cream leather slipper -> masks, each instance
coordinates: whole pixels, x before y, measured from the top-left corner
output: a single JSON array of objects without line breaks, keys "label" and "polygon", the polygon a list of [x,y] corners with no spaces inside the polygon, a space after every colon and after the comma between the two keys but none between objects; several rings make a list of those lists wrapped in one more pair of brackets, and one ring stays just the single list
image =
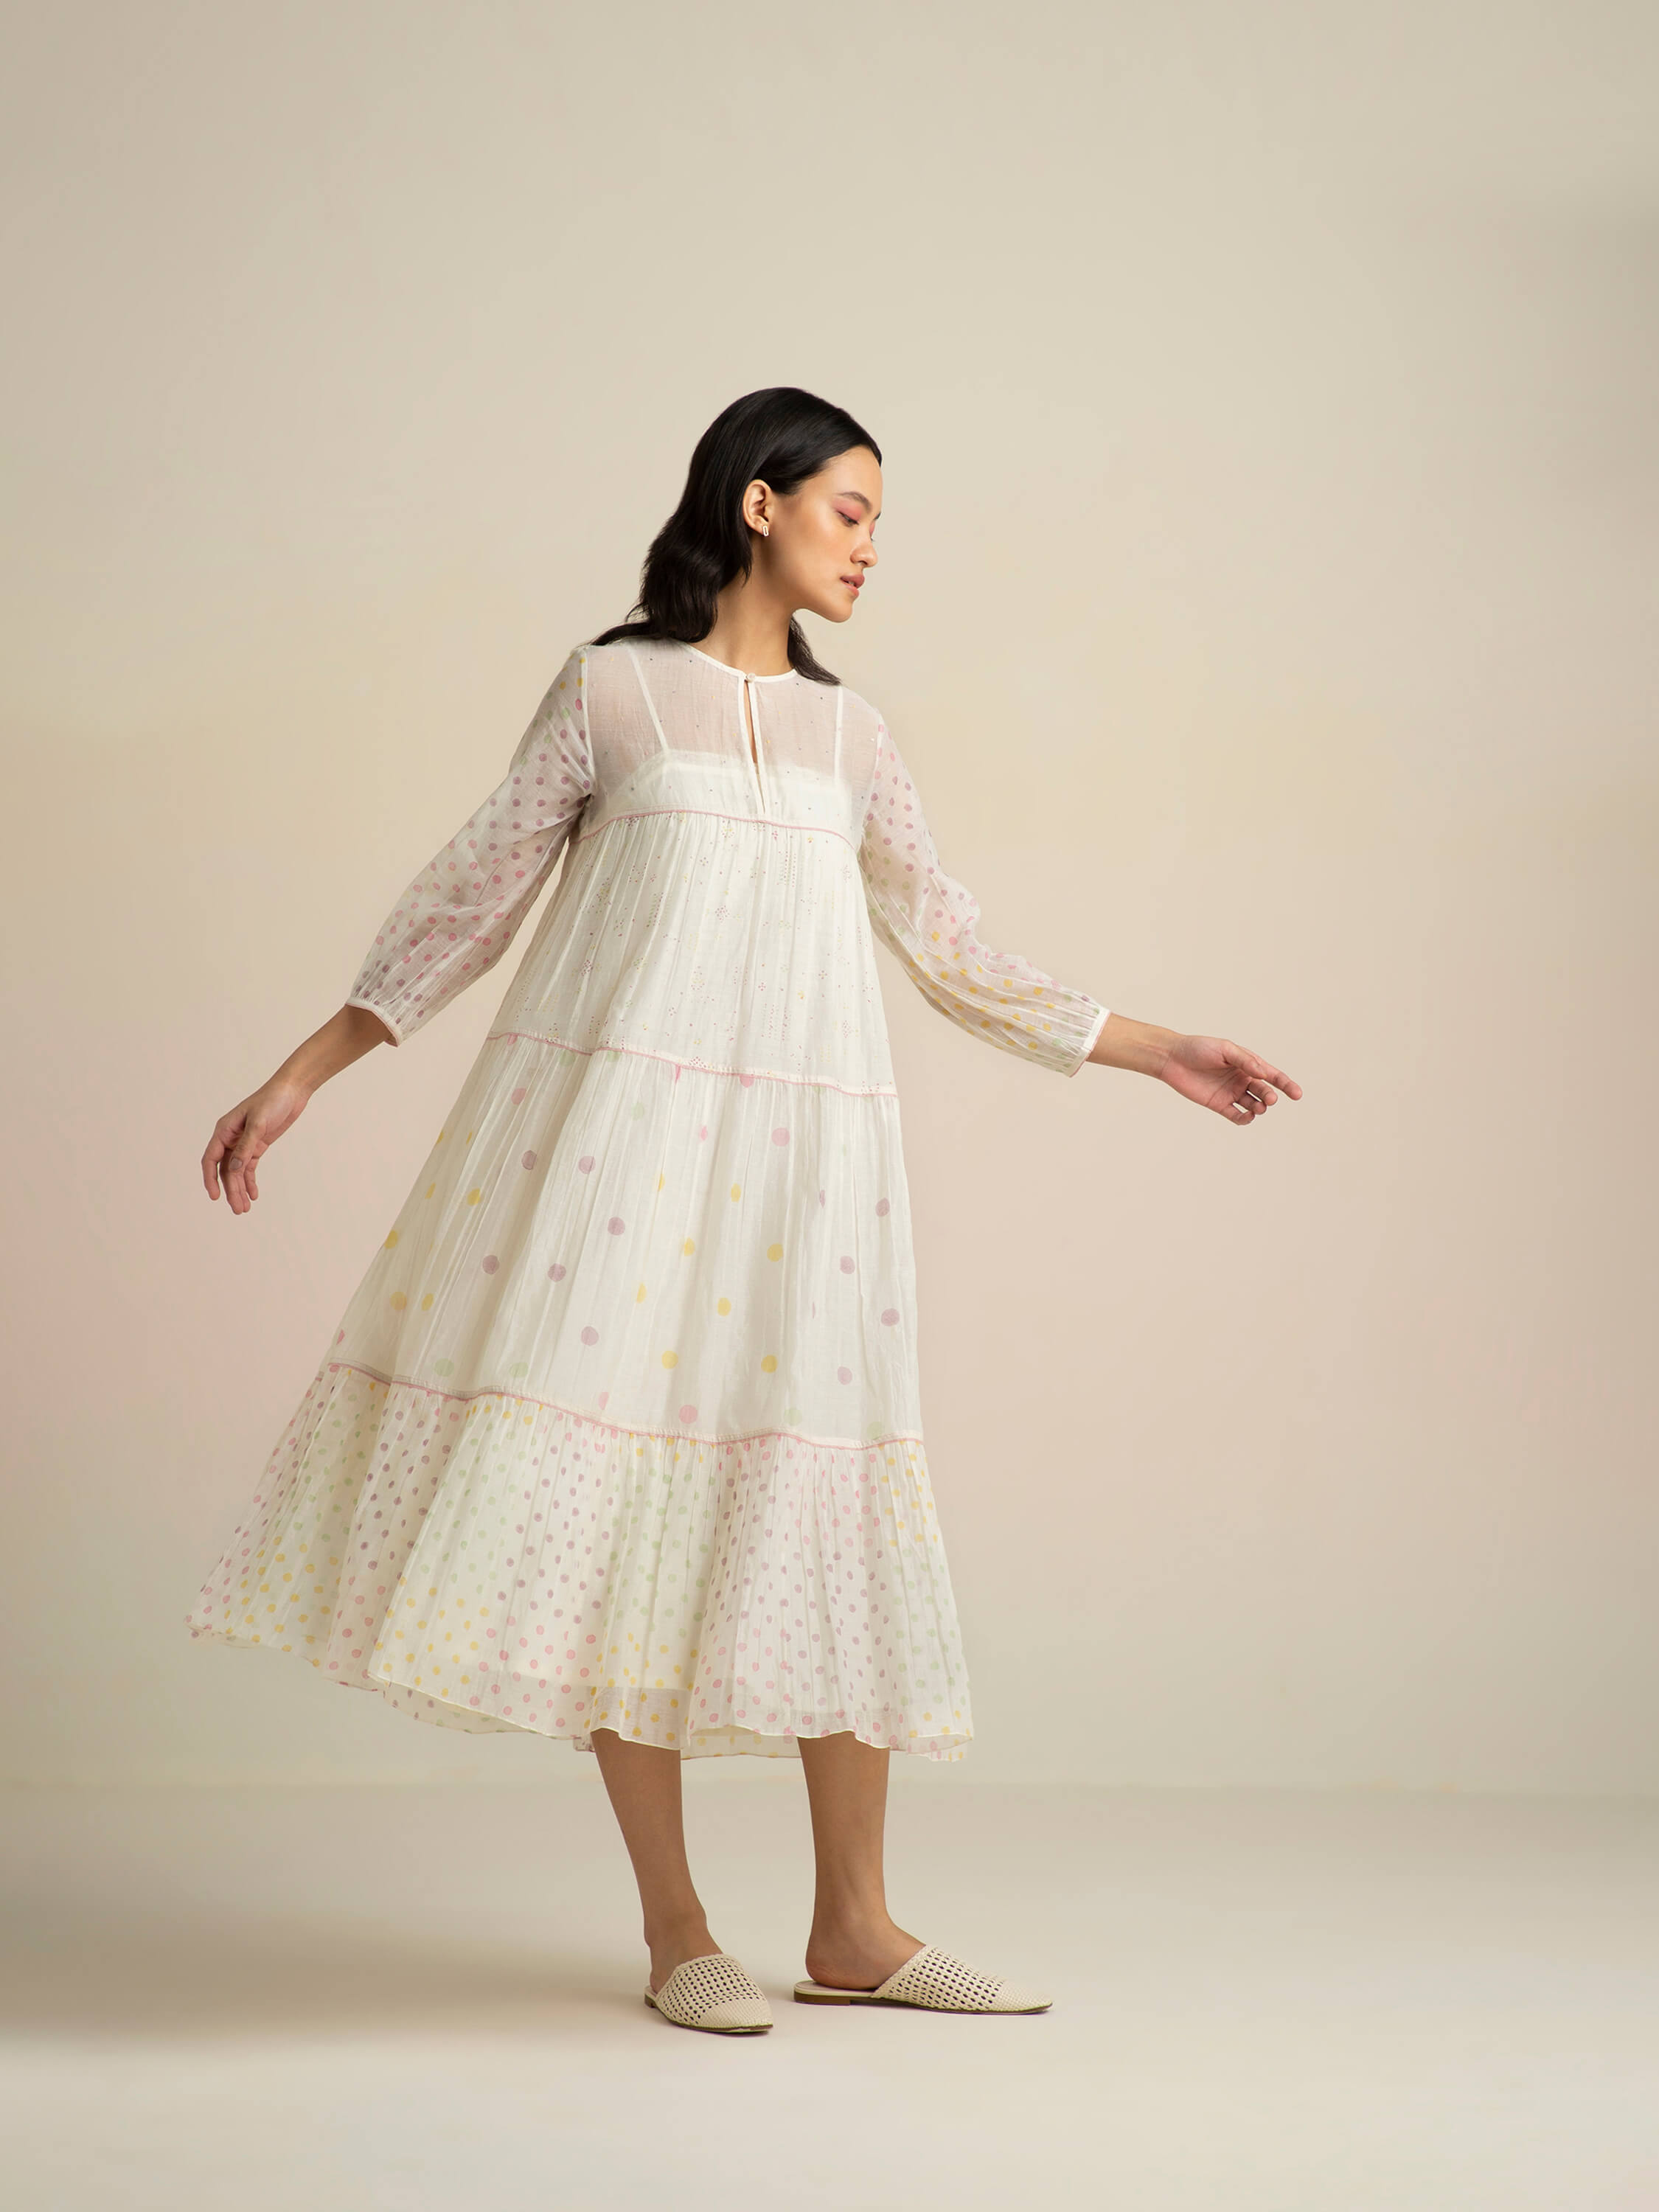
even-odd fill
[{"label": "cream leather slipper", "polygon": [[687,1960],[672,1972],[655,1993],[647,1986],[644,2001],[673,2025],[718,2033],[741,2033],[763,2032],[775,2024],[764,1990],[738,1960],[722,1952]]},{"label": "cream leather slipper", "polygon": [[833,1988],[806,1979],[795,1983],[793,1994],[797,2001],[813,2003],[908,2006],[969,2013],[1034,2013],[1049,2008],[1052,1998],[1003,1978],[983,1974],[936,1946],[926,1945],[871,1991]]}]

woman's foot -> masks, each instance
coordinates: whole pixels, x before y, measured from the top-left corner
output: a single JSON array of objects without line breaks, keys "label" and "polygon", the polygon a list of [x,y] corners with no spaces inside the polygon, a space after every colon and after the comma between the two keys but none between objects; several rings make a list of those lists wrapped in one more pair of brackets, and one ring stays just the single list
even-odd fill
[{"label": "woman's foot", "polygon": [[[741,1961],[721,1951],[692,1957],[669,1973],[660,1990],[647,1990],[647,2002],[671,2024],[682,2027],[720,2033],[766,2033],[775,2023],[766,1993]],[[836,2002],[855,2002],[851,1996]]]},{"label": "woman's foot", "polygon": [[813,1978],[796,1983],[793,1994],[798,2002],[846,2007],[889,2005],[976,2014],[1039,2013],[1049,2010],[1053,2001],[1048,1995],[1000,1975],[986,1973],[937,1945],[924,1945],[874,1990],[830,1984]]},{"label": "woman's foot", "polygon": [[874,1922],[813,1924],[804,1959],[810,1979],[822,1986],[867,1991],[874,1989],[923,1947],[923,1941],[907,1933],[890,1919]]}]

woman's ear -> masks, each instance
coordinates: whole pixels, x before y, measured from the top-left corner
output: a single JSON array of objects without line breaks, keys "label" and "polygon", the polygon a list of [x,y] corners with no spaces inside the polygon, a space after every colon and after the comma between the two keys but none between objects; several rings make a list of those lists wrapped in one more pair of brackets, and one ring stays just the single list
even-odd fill
[{"label": "woman's ear", "polygon": [[763,536],[769,533],[771,495],[770,489],[763,480],[757,479],[751,481],[745,489],[742,503],[743,518],[748,526]]}]

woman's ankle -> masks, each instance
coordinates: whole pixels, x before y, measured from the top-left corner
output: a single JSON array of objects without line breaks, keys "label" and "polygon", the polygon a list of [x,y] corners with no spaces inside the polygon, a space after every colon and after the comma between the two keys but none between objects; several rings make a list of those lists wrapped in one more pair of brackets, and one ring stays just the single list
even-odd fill
[{"label": "woman's ankle", "polygon": [[659,1986],[662,1979],[688,1959],[711,1954],[719,1949],[710,1933],[705,1916],[699,1913],[664,1916],[652,1923],[644,1934],[651,1958],[653,1986]]}]

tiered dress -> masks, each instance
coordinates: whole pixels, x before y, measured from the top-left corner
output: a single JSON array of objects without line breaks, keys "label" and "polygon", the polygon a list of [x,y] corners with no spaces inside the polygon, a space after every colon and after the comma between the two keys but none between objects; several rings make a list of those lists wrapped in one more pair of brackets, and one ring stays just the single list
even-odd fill
[{"label": "tiered dress", "polygon": [[398,899],[349,991],[401,1043],[498,961],[563,853],[564,869],[484,1043],[187,1623],[192,1634],[286,1652],[422,1720],[472,1731],[526,1729],[589,1749],[596,1726],[688,1755],[798,1755],[797,1738],[838,1733],[943,1760],[961,1758],[972,1733],[967,1669],[921,1437],[910,1213],[873,937],[881,936],[932,1004],[980,1038],[1068,1076],[1086,1060],[1107,1009],[975,938],[976,902],[941,871],[912,784],[880,715],[845,686],[738,672],[685,643],[637,640],[574,650],[538,705],[500,785]]}]

